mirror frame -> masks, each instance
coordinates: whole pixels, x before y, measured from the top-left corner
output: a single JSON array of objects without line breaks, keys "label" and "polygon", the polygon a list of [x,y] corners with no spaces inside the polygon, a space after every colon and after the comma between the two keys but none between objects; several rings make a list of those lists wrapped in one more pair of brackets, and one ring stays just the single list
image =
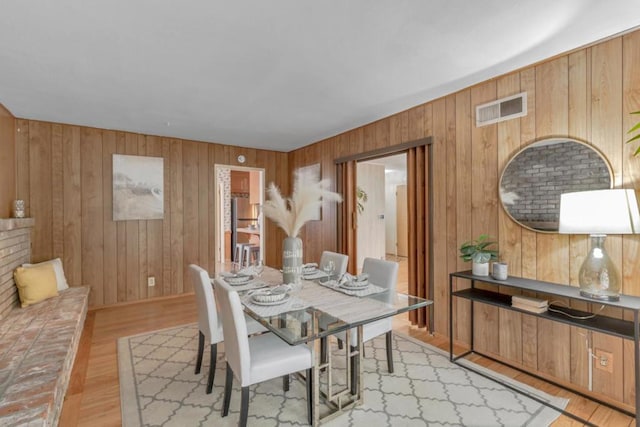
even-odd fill
[{"label": "mirror frame", "polygon": [[612,168],[609,161],[601,151],[591,144],[571,137],[562,137],[550,136],[531,141],[511,156],[503,168],[498,183],[498,197],[504,211],[510,219],[520,226],[529,230],[540,233],[548,233],[546,234],[558,233],[558,230],[547,230],[534,228],[521,222],[515,218],[513,216],[505,204],[503,200],[501,188],[502,188],[502,183],[505,173],[516,158],[524,152],[537,144],[545,143],[552,143],[556,141],[560,142],[565,141],[580,144],[588,148],[602,160],[609,174],[609,188],[613,188],[614,182],[614,177]]}]

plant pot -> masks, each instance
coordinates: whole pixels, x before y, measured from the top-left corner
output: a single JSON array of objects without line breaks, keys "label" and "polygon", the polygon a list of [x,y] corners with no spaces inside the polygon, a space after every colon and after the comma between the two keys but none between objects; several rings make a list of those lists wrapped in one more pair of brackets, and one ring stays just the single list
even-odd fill
[{"label": "plant pot", "polygon": [[303,252],[301,239],[296,237],[286,237],[283,242],[282,270],[283,272],[283,283],[288,284],[300,284],[302,273],[302,260]]},{"label": "plant pot", "polygon": [[488,276],[489,274],[489,263],[479,263],[473,262],[472,265],[472,274],[476,276]]}]

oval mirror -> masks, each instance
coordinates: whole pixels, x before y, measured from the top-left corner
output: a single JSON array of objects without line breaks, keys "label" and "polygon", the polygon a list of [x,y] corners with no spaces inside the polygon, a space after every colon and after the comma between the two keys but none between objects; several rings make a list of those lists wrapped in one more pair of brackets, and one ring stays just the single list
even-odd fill
[{"label": "oval mirror", "polygon": [[604,156],[593,147],[582,142],[566,138],[552,138],[538,141],[529,145],[514,155],[504,168],[499,185],[500,198],[504,209],[511,218],[524,227],[540,232],[557,232],[558,228],[560,194],[567,192],[592,190],[612,188],[613,179],[611,168]]}]

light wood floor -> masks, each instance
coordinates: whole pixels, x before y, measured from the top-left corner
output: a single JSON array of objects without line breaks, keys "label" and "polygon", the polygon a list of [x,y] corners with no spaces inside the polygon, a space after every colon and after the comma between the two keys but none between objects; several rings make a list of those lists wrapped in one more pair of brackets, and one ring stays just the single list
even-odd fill
[{"label": "light wood floor", "polygon": [[[60,427],[85,426],[121,426],[121,420],[116,343],[117,338],[184,324],[196,322],[196,308],[193,294],[170,299],[158,300],[102,309],[88,312],[87,318],[64,404],[60,422]],[[621,413],[544,382],[485,359],[476,357],[474,361],[551,394],[571,399],[567,409],[597,425],[606,426],[633,426],[634,419]],[[448,340],[441,336],[431,336],[425,331],[412,327],[404,315],[394,318],[394,328],[400,332],[442,348],[448,350]],[[552,426],[579,426],[584,425],[562,415]]]}]

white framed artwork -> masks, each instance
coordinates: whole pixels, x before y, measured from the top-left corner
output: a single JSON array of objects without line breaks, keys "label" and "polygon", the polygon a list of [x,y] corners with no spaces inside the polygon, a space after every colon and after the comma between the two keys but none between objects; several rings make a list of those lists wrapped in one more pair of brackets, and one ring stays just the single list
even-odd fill
[{"label": "white framed artwork", "polygon": [[163,219],[164,210],[163,173],[163,158],[142,156],[113,154],[113,220],[144,220]]},{"label": "white framed artwork", "polygon": [[[304,173],[305,176],[309,177],[313,177],[314,182],[317,182],[321,180],[321,167],[320,163],[317,163],[306,166],[300,167],[299,170]],[[314,216],[309,220],[318,220],[318,221],[322,219],[322,206],[320,205],[314,213]]]}]

